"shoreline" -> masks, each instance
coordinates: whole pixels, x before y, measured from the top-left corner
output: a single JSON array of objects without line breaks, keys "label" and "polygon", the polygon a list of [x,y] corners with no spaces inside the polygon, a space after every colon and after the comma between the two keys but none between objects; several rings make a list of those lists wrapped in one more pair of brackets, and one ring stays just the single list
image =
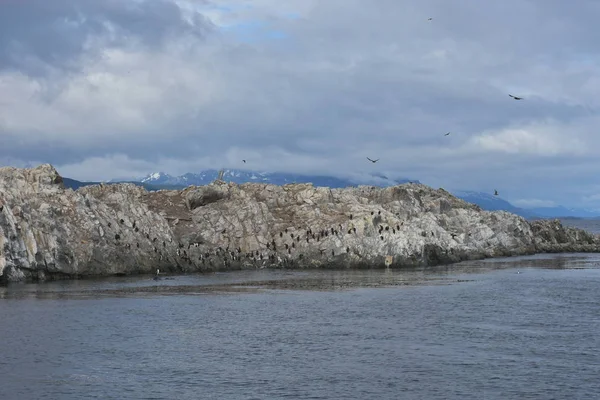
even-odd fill
[{"label": "shoreline", "polygon": [[554,257],[545,253],[530,256],[499,258],[466,262],[447,266],[407,268],[403,269],[337,270],[284,270],[230,271],[210,274],[200,273],[181,275],[177,274],[169,275],[156,282],[151,275],[130,276],[125,278],[113,277],[87,278],[75,284],[61,284],[60,281],[28,284],[23,282],[0,287],[0,299],[21,299],[25,298],[48,299],[91,299],[156,296],[201,295],[231,295],[247,293],[270,293],[282,291],[316,292],[340,291],[363,289],[406,287],[429,285],[444,285],[480,281],[482,275],[500,271],[518,270],[516,273],[526,273],[531,269],[552,270],[599,269],[600,254],[597,258],[588,253],[563,253],[564,257]]},{"label": "shoreline", "polygon": [[[429,269],[433,271],[441,267],[451,267],[464,263],[473,262],[510,260],[522,257],[531,257],[547,255],[563,255],[574,256],[578,254],[585,255],[596,253],[600,254],[597,250],[592,248],[569,251],[562,251],[558,248],[551,248],[550,251],[491,256],[492,257],[468,258],[450,262],[433,264],[418,264],[387,267],[383,264],[373,266],[360,264],[356,266],[341,267],[336,263],[329,266],[309,267],[304,266],[296,267],[291,264],[279,266],[260,268],[243,268],[236,269],[228,268],[216,269],[208,271],[179,271],[175,269],[167,269],[168,273],[161,269],[160,277],[181,276],[209,276],[216,273],[265,271],[270,272],[315,272],[319,271],[332,272],[388,271],[399,272],[407,271],[407,272],[424,269]],[[147,277],[152,278],[156,275],[149,272],[141,272],[139,273],[118,273],[111,275],[102,274],[94,275],[66,275],[60,274],[56,275],[45,273],[45,279],[32,279],[16,281],[6,281],[0,280],[0,287],[6,287],[13,284],[30,283],[44,283],[74,281],[92,281],[113,278],[128,278]]]}]

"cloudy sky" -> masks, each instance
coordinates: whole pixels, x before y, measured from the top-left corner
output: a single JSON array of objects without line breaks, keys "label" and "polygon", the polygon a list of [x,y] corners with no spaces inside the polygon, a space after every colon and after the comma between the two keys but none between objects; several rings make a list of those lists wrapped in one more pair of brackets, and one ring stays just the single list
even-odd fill
[{"label": "cloudy sky", "polygon": [[[374,172],[416,179],[436,187],[494,192],[520,206],[560,204],[600,209],[600,43],[597,39],[600,1],[577,0],[576,7],[562,0],[458,0],[107,0],[0,0],[0,165],[26,166],[50,162],[65,176],[87,181],[144,175],[157,170],[178,174],[222,167],[344,176]],[[509,93],[525,98],[519,102],[509,98]],[[376,165],[365,157],[381,159]]]}]

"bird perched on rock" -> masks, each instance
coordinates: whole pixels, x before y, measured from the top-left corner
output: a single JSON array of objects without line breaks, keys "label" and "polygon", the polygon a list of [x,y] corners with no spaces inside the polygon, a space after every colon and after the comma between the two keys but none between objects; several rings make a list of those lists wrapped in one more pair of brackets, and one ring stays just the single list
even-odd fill
[{"label": "bird perched on rock", "polygon": [[497,190],[495,190],[494,193],[495,196],[498,196],[499,195]]}]

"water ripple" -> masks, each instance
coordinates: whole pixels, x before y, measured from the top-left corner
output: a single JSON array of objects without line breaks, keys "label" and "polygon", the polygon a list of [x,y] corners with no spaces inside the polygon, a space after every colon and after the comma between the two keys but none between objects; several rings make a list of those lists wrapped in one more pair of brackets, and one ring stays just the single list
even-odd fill
[{"label": "water ripple", "polygon": [[14,285],[0,290],[0,336],[3,342],[0,364],[0,398],[5,399],[473,399],[505,399],[598,398],[600,391],[600,334],[600,272],[597,255],[558,255],[492,260],[427,270],[395,271],[308,271],[297,272],[265,271],[177,277],[160,287],[144,278],[53,283],[46,285]]}]

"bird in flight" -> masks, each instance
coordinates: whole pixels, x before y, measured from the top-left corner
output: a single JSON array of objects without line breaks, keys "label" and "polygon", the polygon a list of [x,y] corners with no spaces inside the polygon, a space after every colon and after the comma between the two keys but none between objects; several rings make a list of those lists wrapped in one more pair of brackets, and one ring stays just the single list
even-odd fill
[{"label": "bird in flight", "polygon": [[428,18],[428,21],[430,21],[434,18],[429,17],[431,18]]},{"label": "bird in flight", "polygon": [[450,134],[451,132],[449,132],[444,135],[445,136],[451,135]]},{"label": "bird in flight", "polygon": [[246,163],[246,160],[241,160],[245,163]]},{"label": "bird in flight", "polygon": [[375,163],[380,159],[373,160],[368,157],[366,158],[373,163]]},{"label": "bird in flight", "polygon": [[498,196],[498,192],[496,189],[494,192],[495,197],[496,196]]},{"label": "bird in flight", "polygon": [[509,95],[510,97],[516,100],[521,100],[524,98],[520,97],[514,96],[510,94]]}]

